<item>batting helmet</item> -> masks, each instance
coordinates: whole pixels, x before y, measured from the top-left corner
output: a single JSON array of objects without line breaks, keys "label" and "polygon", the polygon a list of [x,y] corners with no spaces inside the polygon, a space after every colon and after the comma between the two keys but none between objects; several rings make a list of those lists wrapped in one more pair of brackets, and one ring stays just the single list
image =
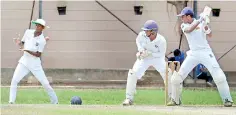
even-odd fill
[{"label": "batting helmet", "polygon": [[82,99],[81,98],[77,96],[73,96],[71,99],[71,104],[74,105],[82,105]]},{"label": "batting helmet", "polygon": [[181,12],[181,13],[176,16],[190,15],[194,15],[194,13],[193,9],[189,7],[185,7]]},{"label": "batting helmet", "polygon": [[158,31],[158,27],[157,23],[153,20],[149,20],[147,21],[146,21],[142,29],[143,30],[149,30]]}]

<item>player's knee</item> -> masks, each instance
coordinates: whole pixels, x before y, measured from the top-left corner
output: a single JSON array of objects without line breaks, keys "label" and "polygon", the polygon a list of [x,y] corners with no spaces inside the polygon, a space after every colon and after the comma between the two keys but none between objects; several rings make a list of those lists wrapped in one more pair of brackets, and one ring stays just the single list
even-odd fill
[{"label": "player's knee", "polygon": [[44,84],[43,87],[44,87],[46,91],[50,92],[54,90],[53,89],[50,85],[51,84]]},{"label": "player's knee", "polygon": [[217,84],[228,81],[226,79],[226,77],[224,73],[221,68],[217,67],[215,67],[214,69],[213,67],[211,74],[212,72],[212,76],[213,78],[215,83]]},{"label": "player's knee", "polygon": [[178,74],[180,73],[177,72],[175,70],[171,78],[171,83],[174,84],[179,84],[183,82],[182,76]]},{"label": "player's knee", "polygon": [[171,80],[171,77],[173,73],[171,69],[169,67],[167,71],[168,71],[168,73],[166,77],[166,71],[162,72],[160,72],[160,74],[165,82],[166,78],[167,76],[168,78],[168,80]]},{"label": "player's knee", "polygon": [[40,81],[42,85],[45,89],[47,91],[52,91],[53,89],[50,85],[48,81],[49,80],[44,79],[46,80],[40,80]]},{"label": "player's knee", "polygon": [[17,86],[19,82],[20,81],[16,80],[12,79],[11,84],[13,86]]},{"label": "player's knee", "polygon": [[132,69],[130,69],[128,73],[128,77],[137,77],[135,78],[140,79],[143,75],[139,72],[136,71]]}]

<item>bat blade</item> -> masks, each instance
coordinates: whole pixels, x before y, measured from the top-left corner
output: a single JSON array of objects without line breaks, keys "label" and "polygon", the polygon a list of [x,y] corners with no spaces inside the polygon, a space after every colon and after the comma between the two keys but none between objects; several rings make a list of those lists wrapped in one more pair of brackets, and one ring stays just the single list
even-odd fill
[{"label": "bat blade", "polygon": [[203,12],[205,16],[210,16],[210,14],[212,10],[213,9],[208,6],[205,6],[204,11]]}]

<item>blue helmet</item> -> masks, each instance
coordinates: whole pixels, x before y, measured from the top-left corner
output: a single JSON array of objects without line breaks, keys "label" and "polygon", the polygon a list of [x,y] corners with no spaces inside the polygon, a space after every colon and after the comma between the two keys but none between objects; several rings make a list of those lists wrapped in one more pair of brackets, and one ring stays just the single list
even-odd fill
[{"label": "blue helmet", "polygon": [[77,96],[73,96],[71,99],[71,104],[74,105],[82,105],[82,99],[81,98]]},{"label": "blue helmet", "polygon": [[194,15],[193,9],[189,7],[185,7],[181,12],[181,13],[176,16],[190,15]]},{"label": "blue helmet", "polygon": [[158,31],[158,27],[157,23],[153,20],[149,20],[147,21],[146,21],[142,29],[143,30],[149,30]]}]

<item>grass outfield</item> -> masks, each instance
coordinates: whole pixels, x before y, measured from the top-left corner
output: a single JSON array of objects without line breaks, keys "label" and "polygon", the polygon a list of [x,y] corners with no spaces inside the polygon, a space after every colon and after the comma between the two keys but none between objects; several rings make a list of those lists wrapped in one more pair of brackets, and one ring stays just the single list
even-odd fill
[{"label": "grass outfield", "polygon": [[[125,97],[125,90],[123,89],[55,89],[60,104],[70,104],[70,98],[73,96],[79,96],[81,97],[83,101],[83,105],[120,105],[124,99]],[[217,90],[211,89],[199,89],[195,90],[185,89],[182,96],[183,105],[222,105],[222,102],[218,93]],[[16,104],[49,104],[49,98],[47,94],[44,90],[43,88],[33,88],[25,89],[18,88],[17,98],[16,100]],[[138,90],[137,89],[137,94],[135,96],[135,105],[164,105],[164,91],[160,89],[142,89]],[[9,93],[9,88],[1,88],[1,104],[6,104],[8,103]],[[231,94],[233,98],[233,100],[236,100],[236,90],[231,90]]]},{"label": "grass outfield", "polygon": [[[199,89],[195,90],[185,89],[183,92],[183,105],[175,107],[168,107],[164,106],[164,91],[159,89],[142,89],[137,90],[137,94],[135,96],[135,105],[128,107],[122,107],[121,103],[125,97],[125,89],[55,89],[56,92],[59,99],[59,105],[53,105],[49,104],[49,98],[46,92],[41,88],[18,88],[18,92],[16,104],[10,105],[8,103],[9,92],[9,88],[1,88],[1,114],[4,115],[217,115],[236,115],[236,106],[228,108],[222,107],[222,103],[217,91],[212,89]],[[80,96],[83,101],[83,105],[75,106],[70,105],[70,98],[73,96]],[[236,100],[236,90],[232,90],[231,93],[234,100]]]}]

